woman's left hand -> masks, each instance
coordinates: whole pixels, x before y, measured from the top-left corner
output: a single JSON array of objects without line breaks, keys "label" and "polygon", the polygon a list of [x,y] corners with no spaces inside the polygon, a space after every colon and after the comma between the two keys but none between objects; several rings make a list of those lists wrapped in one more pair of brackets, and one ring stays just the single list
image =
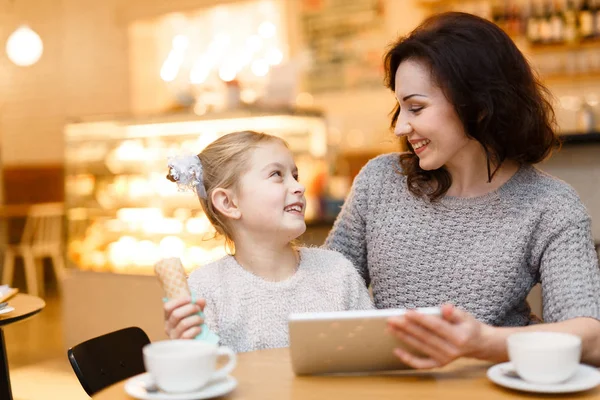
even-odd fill
[{"label": "woman's left hand", "polygon": [[451,305],[442,305],[442,317],[422,314],[412,310],[400,317],[393,317],[388,320],[388,327],[391,334],[425,356],[420,357],[400,348],[395,349],[395,355],[401,359],[405,364],[417,369],[425,369],[441,367],[461,357],[476,357],[481,345],[483,332],[486,325],[478,321],[470,314]]}]

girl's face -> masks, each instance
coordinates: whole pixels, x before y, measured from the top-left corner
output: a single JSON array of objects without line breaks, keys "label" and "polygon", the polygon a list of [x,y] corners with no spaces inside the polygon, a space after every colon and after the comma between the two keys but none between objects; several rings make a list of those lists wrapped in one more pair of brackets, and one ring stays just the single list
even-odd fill
[{"label": "girl's face", "polygon": [[400,63],[395,76],[395,93],[400,109],[394,133],[398,136],[406,136],[419,160],[420,167],[424,170],[434,170],[454,164],[459,164],[474,152],[482,152],[480,144],[476,141],[467,137],[463,125],[456,112],[454,107],[445,96],[441,89],[435,83],[432,77],[430,68],[423,62],[409,59]]},{"label": "girl's face", "polygon": [[298,171],[291,152],[285,145],[278,141],[272,141],[257,146],[252,152],[249,164],[249,170],[241,177],[237,192],[238,206],[241,212],[239,222],[245,230],[261,235],[273,234],[279,239],[290,241],[296,238],[305,232],[306,228],[304,217],[306,201],[304,196],[305,187],[298,182]]}]

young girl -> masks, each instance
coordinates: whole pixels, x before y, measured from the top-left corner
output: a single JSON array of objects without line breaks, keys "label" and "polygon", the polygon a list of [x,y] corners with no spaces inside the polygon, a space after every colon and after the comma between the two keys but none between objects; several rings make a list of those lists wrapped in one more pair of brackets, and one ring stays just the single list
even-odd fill
[{"label": "young girl", "polygon": [[188,279],[191,292],[197,297],[205,299],[194,304],[189,299],[175,299],[165,303],[165,329],[170,338],[192,338],[200,333],[201,317],[194,314],[204,308],[205,323],[221,337],[221,343],[239,352],[288,346],[287,317],[292,312],[336,311],[372,308],[372,303],[364,282],[350,262],[337,252],[314,248],[296,248],[291,242],[306,231],[304,186],[298,182],[298,172],[291,152],[283,140],[275,136],[249,131],[227,134],[208,146],[199,155],[170,160],[168,178],[182,186],[194,189],[208,218],[219,234],[224,235],[232,254],[195,270]]}]

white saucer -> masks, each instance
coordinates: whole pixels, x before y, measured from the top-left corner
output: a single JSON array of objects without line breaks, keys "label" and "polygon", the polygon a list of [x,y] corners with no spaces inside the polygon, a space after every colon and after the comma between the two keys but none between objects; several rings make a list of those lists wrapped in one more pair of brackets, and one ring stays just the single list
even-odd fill
[{"label": "white saucer", "polygon": [[143,400],[197,400],[208,399],[225,395],[237,387],[237,380],[230,375],[225,378],[211,383],[197,391],[185,393],[168,393],[160,391],[154,392],[148,392],[145,388],[154,383],[149,373],[144,373],[128,379],[125,384],[125,391],[132,397]]},{"label": "white saucer", "polygon": [[487,374],[489,379],[498,385],[517,390],[538,393],[570,393],[588,390],[600,385],[600,371],[588,365],[580,364],[577,371],[573,377],[565,382],[557,384],[536,384],[525,381],[513,373],[507,373],[507,371],[514,371],[513,363],[508,362],[495,365],[488,369]]},{"label": "white saucer", "polygon": [[10,306],[3,307],[5,308],[0,309],[0,315],[3,314],[9,313],[15,310],[14,307]]}]

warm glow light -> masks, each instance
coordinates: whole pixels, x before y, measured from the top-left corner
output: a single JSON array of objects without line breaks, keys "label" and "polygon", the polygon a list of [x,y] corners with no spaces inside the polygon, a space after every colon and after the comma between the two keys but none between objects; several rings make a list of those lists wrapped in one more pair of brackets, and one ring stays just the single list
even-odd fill
[{"label": "warm glow light", "polygon": [[264,60],[260,59],[253,62],[251,68],[252,72],[257,76],[262,77],[267,75],[270,69],[269,64]]},{"label": "warm glow light", "polygon": [[[256,0],[247,4],[221,5],[214,7],[209,11],[186,16],[182,14],[175,18],[171,15],[164,22],[164,34],[170,34],[167,38],[167,46],[171,45],[160,57],[160,79],[174,88],[178,101],[191,100],[192,96],[197,96],[194,113],[201,116],[213,110],[217,111],[232,105],[222,95],[229,86],[221,85],[225,82],[239,81],[241,89],[251,86],[260,98],[268,82],[265,78],[269,76],[271,68],[282,64],[288,58],[287,39],[282,28],[281,11],[277,0]],[[164,47],[165,40],[157,35],[155,40],[159,49]],[[184,98],[184,88],[187,83],[194,94]],[[217,101],[209,101],[206,97],[210,95],[209,91],[215,93]],[[254,102],[253,96],[248,96],[246,104]],[[227,29],[231,25],[235,25],[236,29]],[[143,35],[140,30],[140,41]]]},{"label": "warm glow light", "polygon": [[197,234],[197,235],[206,233],[210,231],[212,227],[210,223],[206,217],[202,218],[190,218],[186,223],[186,228],[189,233],[193,234]]},{"label": "warm glow light", "polygon": [[27,26],[21,26],[10,35],[6,44],[6,51],[9,58],[13,63],[19,66],[30,66],[36,63],[40,58],[43,52],[43,44],[39,35]]},{"label": "warm glow light", "polygon": [[267,21],[260,24],[259,29],[259,35],[264,38],[270,38],[274,36],[276,32],[276,28],[274,24],[271,22]]},{"label": "warm glow light", "polygon": [[197,246],[192,246],[185,252],[184,259],[184,265],[192,265],[197,266],[206,262],[210,254],[207,250]]},{"label": "warm glow light", "polygon": [[187,48],[189,44],[189,40],[186,36],[182,35],[177,35],[173,38],[172,45],[173,49],[179,51],[185,51]]},{"label": "warm glow light", "polygon": [[166,82],[170,82],[174,81],[178,74],[181,66],[183,64],[185,53],[189,45],[189,39],[183,35],[177,35],[173,38],[172,45],[172,49],[162,65],[160,73],[161,78]]},{"label": "warm glow light", "polygon": [[142,232],[149,234],[179,234],[183,229],[183,223],[177,219],[171,218],[165,218],[158,220],[154,221],[150,220],[144,222],[142,226]]},{"label": "warm glow light", "polygon": [[256,35],[251,35],[246,41],[246,45],[248,50],[252,52],[256,52],[261,49],[262,45],[262,38]]},{"label": "warm glow light", "polygon": [[217,33],[215,37],[213,43],[215,47],[221,48],[229,46],[231,42],[231,37],[228,35],[224,33]]},{"label": "warm glow light", "polygon": [[117,269],[121,269],[133,263],[134,257],[134,250],[137,244],[137,240],[130,236],[123,236],[116,242],[110,243],[108,247],[108,259],[113,266]]},{"label": "warm glow light", "polygon": [[161,209],[157,208],[122,208],[117,211],[117,218],[122,221],[129,222],[144,222],[150,220],[155,221],[159,220],[163,218],[163,213]]},{"label": "warm glow light", "polygon": [[205,103],[198,101],[194,106],[193,110],[196,115],[201,115],[199,116],[206,114],[208,111],[208,107]]},{"label": "warm glow light", "polygon": [[160,73],[160,77],[166,82],[171,82],[175,80],[179,71],[180,66],[182,62],[182,57],[173,56],[169,55],[163,64]]},{"label": "warm glow light", "polygon": [[93,269],[97,270],[101,270],[104,269],[108,261],[106,257],[104,252],[98,251],[92,251],[89,257],[89,261]]},{"label": "warm glow light", "polygon": [[173,236],[167,236],[160,241],[159,248],[161,258],[180,257],[182,256],[185,249],[185,245],[181,239],[177,237]]},{"label": "warm glow light", "polygon": [[138,266],[151,266],[160,260],[160,255],[158,251],[158,246],[151,241],[147,240],[143,240],[136,244],[136,252],[134,260],[134,264]]},{"label": "warm glow light", "polygon": [[[222,131],[223,127],[223,121],[216,119],[214,120],[184,121],[161,123],[138,124],[125,126],[125,132],[122,136],[131,138],[136,137],[156,137],[191,134],[196,135],[200,132],[207,131]],[[277,115],[271,116],[261,116],[243,117],[227,120],[228,131],[247,130],[261,130],[259,131],[294,129],[298,123],[302,123],[303,117],[285,117]],[[177,192],[177,186],[165,179],[161,179],[164,185],[160,190],[167,190],[168,187],[172,188],[173,193]],[[317,131],[325,130],[321,120],[315,120],[311,128]]]},{"label": "warm glow light", "polygon": [[219,76],[223,81],[228,82],[234,80],[237,72],[235,67],[231,65],[226,65],[222,67],[221,67],[219,71]]},{"label": "warm glow light", "polygon": [[206,131],[200,135],[196,141],[197,147],[195,147],[198,152],[202,151],[205,148],[211,143],[217,139],[218,137],[217,133],[213,131]]},{"label": "warm glow light", "polygon": [[190,82],[193,84],[201,84],[205,82],[209,75],[212,67],[212,63],[210,62],[208,57],[200,56],[195,62],[190,72]]},{"label": "warm glow light", "polygon": [[282,62],[283,58],[283,54],[282,53],[279,49],[275,48],[270,48],[272,49],[269,49],[266,55],[267,62],[271,65],[278,65]]},{"label": "warm glow light", "polygon": [[145,148],[143,142],[136,140],[128,140],[122,142],[119,146],[114,152],[114,157],[119,161],[133,161],[144,160],[146,156]]},{"label": "warm glow light", "polygon": [[255,89],[248,88],[247,89],[243,89],[240,94],[240,98],[244,103],[251,104],[255,102],[258,98],[258,94]]},{"label": "warm glow light", "polygon": [[238,72],[240,71],[245,67],[249,65],[253,58],[253,54],[255,53],[248,48],[245,48],[240,51],[239,55],[236,56],[236,60],[238,65]]}]

